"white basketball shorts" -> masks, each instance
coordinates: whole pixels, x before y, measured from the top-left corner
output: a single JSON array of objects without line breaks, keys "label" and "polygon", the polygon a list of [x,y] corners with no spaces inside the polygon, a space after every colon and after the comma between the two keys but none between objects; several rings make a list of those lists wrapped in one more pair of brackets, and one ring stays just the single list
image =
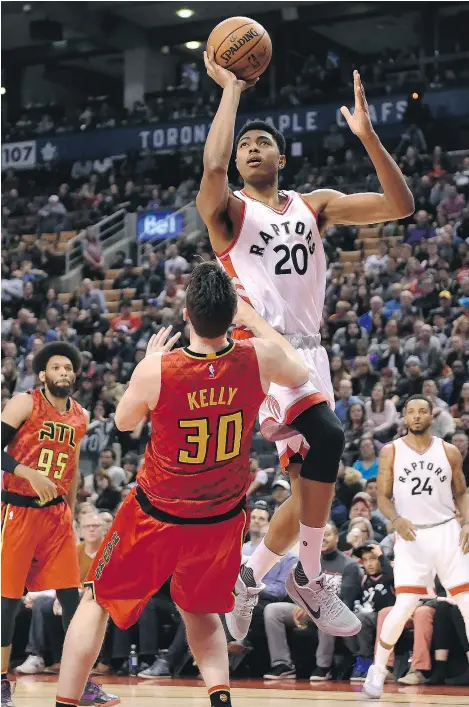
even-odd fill
[{"label": "white basketball shorts", "polygon": [[417,537],[415,541],[406,541],[397,535],[394,550],[395,554],[394,575],[396,594],[403,593],[427,594],[427,588],[433,588],[436,573],[442,585],[452,596],[465,591],[469,591],[469,555],[463,555],[459,542],[461,528],[456,518],[448,522],[431,528],[417,529]]},{"label": "white basketball shorts", "polygon": [[286,469],[292,456],[298,453],[304,458],[309,448],[305,439],[290,426],[294,419],[308,408],[321,402],[327,402],[334,411],[335,402],[331,380],[329,362],[327,352],[320,344],[320,336],[284,335],[306,363],[309,371],[309,381],[303,385],[296,388],[288,388],[272,383],[264,402],[260,409],[259,416],[261,433],[268,441],[275,441],[282,469]]}]

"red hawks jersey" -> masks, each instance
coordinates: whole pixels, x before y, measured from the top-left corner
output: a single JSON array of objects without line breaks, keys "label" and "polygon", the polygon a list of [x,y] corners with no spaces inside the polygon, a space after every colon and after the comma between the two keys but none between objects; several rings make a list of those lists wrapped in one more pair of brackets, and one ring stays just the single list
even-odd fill
[{"label": "red hawks jersey", "polygon": [[[33,408],[30,416],[17,432],[14,439],[8,446],[8,452],[20,463],[37,470],[49,478],[56,484],[59,495],[66,495],[70,489],[73,478],[77,470],[77,461],[81,442],[87,429],[87,417],[81,405],[69,397],[69,407],[65,413],[60,413],[47,399],[41,389],[29,391],[33,401]],[[36,496],[29,482],[11,474],[3,474],[3,486],[5,490],[27,496]]]},{"label": "red hawks jersey", "polygon": [[181,518],[200,518],[224,514],[241,502],[250,484],[249,458],[253,427],[265,394],[262,388],[256,351],[251,341],[231,342],[226,348],[216,354],[197,354],[186,348],[167,353],[162,356],[161,387],[158,403],[151,415],[152,433],[146,449],[144,464],[137,481],[153,505],[158,509]]}]

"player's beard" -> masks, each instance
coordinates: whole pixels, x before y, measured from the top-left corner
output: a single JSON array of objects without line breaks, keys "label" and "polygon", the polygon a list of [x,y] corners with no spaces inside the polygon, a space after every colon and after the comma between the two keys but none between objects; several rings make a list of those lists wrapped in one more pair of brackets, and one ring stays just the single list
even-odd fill
[{"label": "player's beard", "polygon": [[46,376],[45,382],[47,389],[53,397],[60,398],[64,399],[69,397],[71,393],[72,389],[72,383],[65,385],[58,385],[52,381],[49,377]]},{"label": "player's beard", "polygon": [[431,423],[424,427],[416,429],[414,429],[409,426],[409,430],[413,435],[420,436],[424,435],[429,429],[431,427]]}]

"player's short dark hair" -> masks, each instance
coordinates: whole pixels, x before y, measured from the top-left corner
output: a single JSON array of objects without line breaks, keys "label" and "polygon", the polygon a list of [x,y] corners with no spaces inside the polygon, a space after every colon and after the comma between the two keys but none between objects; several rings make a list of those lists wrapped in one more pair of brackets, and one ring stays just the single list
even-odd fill
[{"label": "player's short dark hair", "polygon": [[189,318],[196,334],[205,338],[213,339],[224,335],[232,324],[237,306],[237,295],[233,284],[230,278],[222,268],[215,262],[205,262],[196,266],[189,278],[186,294],[186,306]]},{"label": "player's short dark hair", "polygon": [[237,149],[240,140],[249,130],[257,130],[264,131],[271,135],[275,141],[281,155],[285,154],[286,148],[286,141],[284,135],[272,125],[269,122],[261,120],[253,120],[245,123],[238,133],[235,140],[235,148]]},{"label": "player's short dark hair", "polygon": [[411,396],[405,401],[404,408],[405,412],[409,403],[416,400],[420,400],[425,402],[428,404],[430,412],[431,414],[433,411],[433,404],[431,400],[431,399],[424,395],[420,394],[415,394]]},{"label": "player's short dark hair", "polygon": [[34,357],[32,365],[32,369],[36,375],[45,370],[50,359],[55,356],[62,356],[69,359],[73,368],[75,374],[81,368],[81,356],[79,350],[74,346],[65,342],[51,342],[43,347]]}]

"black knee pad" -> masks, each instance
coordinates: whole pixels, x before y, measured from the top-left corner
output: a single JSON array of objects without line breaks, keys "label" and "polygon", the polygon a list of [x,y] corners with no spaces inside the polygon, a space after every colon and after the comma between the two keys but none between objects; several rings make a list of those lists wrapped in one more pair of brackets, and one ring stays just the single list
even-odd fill
[{"label": "black knee pad", "polygon": [[328,483],[335,483],[337,477],[339,464],[345,445],[345,437],[341,422],[327,404],[323,402],[309,408],[302,413],[292,422],[291,426],[301,433],[308,443],[310,448],[302,465],[301,476],[306,479]]},{"label": "black knee pad", "polygon": [[65,633],[66,632],[70,623],[79,604],[80,598],[78,588],[69,588],[65,589],[56,590],[56,596],[62,607],[62,622]]},{"label": "black knee pad", "polygon": [[3,597],[1,597],[1,648],[10,646],[12,643],[16,617],[23,599],[14,599]]}]

